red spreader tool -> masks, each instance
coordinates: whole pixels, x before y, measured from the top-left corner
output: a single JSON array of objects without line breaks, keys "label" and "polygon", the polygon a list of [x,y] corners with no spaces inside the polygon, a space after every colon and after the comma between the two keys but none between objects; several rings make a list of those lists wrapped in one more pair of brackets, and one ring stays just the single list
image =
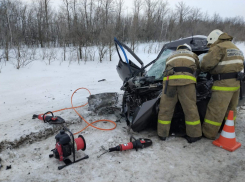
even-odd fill
[{"label": "red spreader tool", "polygon": [[[32,118],[33,119],[39,118],[37,119],[42,120],[46,123],[47,122],[50,124],[61,124],[65,123],[65,120],[62,118],[58,116],[54,116],[52,112],[50,111],[49,111],[44,114],[40,114],[38,115],[34,114]],[[47,114],[52,114],[52,116],[47,116]]]},{"label": "red spreader tool", "polygon": [[130,142],[126,144],[121,144],[115,147],[111,148],[108,149],[110,150],[105,150],[107,151],[98,156],[98,158],[102,155],[108,152],[119,151],[123,151],[132,149],[136,149],[136,151],[140,148],[142,149],[148,147],[152,145],[152,140],[148,139],[146,139],[140,138],[136,140],[132,135],[130,138]]}]

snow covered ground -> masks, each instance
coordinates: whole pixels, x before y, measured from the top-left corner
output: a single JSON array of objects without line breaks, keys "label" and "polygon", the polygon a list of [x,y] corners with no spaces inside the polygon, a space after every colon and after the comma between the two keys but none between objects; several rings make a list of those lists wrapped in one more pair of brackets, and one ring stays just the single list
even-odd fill
[{"label": "snow covered ground", "polygon": [[[171,136],[167,141],[163,142],[158,139],[156,131],[151,130],[139,133],[129,133],[124,120],[118,114],[99,116],[88,110],[88,106],[76,110],[88,121],[92,122],[98,119],[109,119],[117,122],[117,129],[110,131],[101,131],[90,127],[81,133],[85,138],[87,145],[87,149],[76,153],[79,157],[89,154],[89,158],[58,171],[57,167],[64,164],[56,159],[47,157],[55,146],[55,137],[61,126],[52,126],[39,120],[33,120],[31,115],[64,108],[71,107],[71,95],[78,88],[85,87],[93,94],[107,92],[115,92],[122,94],[120,89],[122,82],[116,71],[118,59],[115,53],[111,62],[107,56],[101,64],[96,55],[93,61],[81,61],[79,65],[72,51],[67,53],[68,61],[62,61],[63,49],[54,49],[56,59],[52,58],[49,66],[48,57],[41,59],[44,50],[37,49],[35,61],[18,70],[15,68],[16,62],[14,55],[6,65],[2,60],[0,65],[0,155],[2,168],[0,170],[0,181],[117,181],[240,181],[244,181],[245,159],[244,147],[245,143],[245,107],[239,107],[236,128],[236,136],[238,141],[242,143],[242,147],[232,153],[214,146],[210,140],[205,139],[189,145],[183,138]],[[153,142],[152,146],[137,152],[133,150],[124,152],[107,153],[97,158],[103,151],[101,147],[110,148],[122,143],[128,143],[131,134],[136,138],[150,138]],[[63,117],[71,130],[75,133],[87,125],[71,109],[54,114]],[[141,44],[135,52],[146,64],[155,58],[160,50],[157,44]],[[87,102],[88,92],[80,89],[75,95],[73,99],[74,106],[82,105]],[[104,128],[112,128],[113,124],[101,122],[95,125]],[[245,53],[245,44],[239,42],[238,47]],[[7,165],[11,165],[12,169],[6,170]],[[97,82],[103,78],[105,81]]]}]

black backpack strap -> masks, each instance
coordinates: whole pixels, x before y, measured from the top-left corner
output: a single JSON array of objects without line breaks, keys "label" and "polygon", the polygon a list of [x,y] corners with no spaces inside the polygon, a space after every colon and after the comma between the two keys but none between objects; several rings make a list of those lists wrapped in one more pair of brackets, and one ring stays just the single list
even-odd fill
[{"label": "black backpack strap", "polygon": [[212,75],[212,77],[214,81],[228,79],[238,78],[238,73],[236,72],[232,72],[234,73],[225,73]]},{"label": "black backpack strap", "polygon": [[188,67],[173,67],[174,72],[187,72],[193,74],[194,73],[192,69]]}]

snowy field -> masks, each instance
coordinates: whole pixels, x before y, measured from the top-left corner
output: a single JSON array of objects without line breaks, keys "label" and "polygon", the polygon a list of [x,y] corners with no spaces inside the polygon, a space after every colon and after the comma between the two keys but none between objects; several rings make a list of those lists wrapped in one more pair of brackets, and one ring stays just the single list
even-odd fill
[{"label": "snowy field", "polygon": [[[31,115],[71,107],[71,95],[78,88],[85,87],[93,94],[111,92],[123,93],[120,89],[122,82],[117,73],[116,68],[118,58],[115,51],[111,62],[107,55],[101,64],[94,48],[88,59],[78,62],[75,48],[67,49],[67,60],[63,61],[63,48],[49,49],[26,50],[31,54],[30,63],[16,70],[16,61],[14,49],[11,53],[11,60],[6,63],[1,59],[0,66],[0,154],[2,168],[0,170],[0,181],[102,181],[169,181],[173,182],[178,181],[188,182],[193,181],[214,181],[230,182],[244,181],[245,172],[245,106],[239,107],[238,112],[236,130],[236,138],[243,146],[232,153],[212,145],[212,140],[203,139],[193,144],[188,144],[185,139],[173,136],[168,138],[165,142],[158,140],[157,132],[152,130],[139,133],[128,132],[125,121],[120,116],[118,111],[112,115],[99,116],[88,110],[88,106],[76,110],[88,121],[92,122],[99,119],[109,119],[117,122],[117,128],[111,131],[101,131],[90,127],[81,133],[85,138],[87,145],[87,150],[75,153],[80,157],[88,154],[89,158],[67,167],[59,171],[57,167],[64,164],[54,158],[48,157],[55,145],[55,136],[61,127],[50,125],[39,120],[33,120]],[[101,147],[108,148],[124,143],[128,143],[131,135],[137,138],[150,138],[153,142],[153,146],[137,151],[133,150],[128,151],[103,154],[100,158],[96,157],[104,152]],[[146,64],[156,58],[162,44],[141,44],[137,49],[136,53]],[[87,125],[80,119],[73,110],[67,110],[54,114],[64,118],[68,127],[74,132],[78,131]],[[74,95],[73,102],[74,106],[86,104],[89,93],[85,90],[80,90]],[[101,122],[95,125],[104,128],[112,128],[113,124]],[[238,47],[245,53],[245,43],[237,43]],[[5,170],[7,165],[11,165],[11,169]],[[97,82],[102,79],[106,81]]]}]

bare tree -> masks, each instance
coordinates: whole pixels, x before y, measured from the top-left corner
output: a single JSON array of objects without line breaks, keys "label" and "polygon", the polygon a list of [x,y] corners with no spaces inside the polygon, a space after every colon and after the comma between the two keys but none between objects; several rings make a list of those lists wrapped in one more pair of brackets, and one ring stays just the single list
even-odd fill
[{"label": "bare tree", "polygon": [[181,38],[182,37],[184,36],[182,29],[183,29],[182,26],[183,28],[183,23],[185,22],[189,15],[191,11],[191,8],[188,6],[182,1],[180,3],[179,1],[177,5],[176,6],[176,12],[178,16],[178,26],[177,30],[179,30],[175,33],[177,33],[177,37]]},{"label": "bare tree", "polygon": [[64,2],[67,17],[68,30],[70,31],[70,26],[71,28],[70,23],[70,4],[69,0],[63,0],[63,4]]},{"label": "bare tree", "polygon": [[168,17],[167,20],[168,18],[168,28],[166,32],[167,37],[168,37],[170,42],[172,41],[175,33],[175,28],[177,17],[177,15],[173,12],[171,12]]},{"label": "bare tree", "polygon": [[191,11],[191,8],[184,3],[183,1],[179,2],[178,3],[176,6],[176,9],[178,16],[179,21],[177,22],[180,24],[182,24],[188,16]]},{"label": "bare tree", "polygon": [[48,46],[50,42],[49,33],[49,19],[50,15],[49,8],[50,0],[44,0],[44,4],[45,18],[44,26],[45,38],[45,42],[48,42]]},{"label": "bare tree", "polygon": [[[158,4],[156,14],[156,25],[160,25],[157,27],[161,26],[160,34],[158,39],[161,40],[166,40],[167,24],[167,20],[166,16],[169,10],[168,7],[168,2],[166,1],[167,2],[160,1]],[[165,35],[164,32],[164,28],[165,30]],[[164,33],[164,38],[163,36]]]},{"label": "bare tree", "polygon": [[156,32],[156,28],[157,28],[155,23],[156,19],[155,20],[156,16],[156,11],[159,1],[153,0],[145,0],[145,4],[146,20],[145,30],[146,40],[148,41],[152,40],[154,36]]},{"label": "bare tree", "polygon": [[191,34],[195,34],[199,31],[197,31],[199,28],[199,24],[198,24],[199,22],[202,18],[202,14],[200,10],[200,8],[193,8],[190,12],[190,13],[189,17],[187,21],[189,21],[189,24],[188,22],[185,24],[189,25],[185,28],[186,33],[189,32],[191,32]]},{"label": "bare tree", "polygon": [[19,68],[24,67],[26,66],[32,62],[34,61],[34,60],[30,53],[28,48],[25,46],[21,46],[19,43],[14,49],[14,53],[16,62],[14,62],[14,64],[16,68],[17,69],[21,69]]},{"label": "bare tree", "polygon": [[117,11],[116,20],[115,35],[117,37],[120,39],[124,38],[123,37],[123,28],[122,15],[124,0],[117,0],[116,3],[116,13]]},{"label": "bare tree", "polygon": [[106,54],[108,50],[108,48],[106,44],[107,42],[106,37],[107,39],[106,32],[104,31],[102,31],[97,42],[97,47],[99,56],[99,60],[101,64],[103,60],[103,59]]},{"label": "bare tree", "polygon": [[69,48],[74,46],[76,50],[76,59],[83,60],[94,59],[90,52],[90,46],[96,45],[101,63],[104,57],[107,53],[111,61],[114,49],[113,39],[116,35],[120,40],[129,42],[134,52],[137,47],[138,42],[173,40],[193,34],[202,34],[206,35],[216,27],[234,36],[236,41],[245,40],[245,24],[244,17],[223,18],[217,13],[211,16],[206,12],[203,13],[200,9],[187,6],[183,1],[176,4],[175,8],[171,10],[166,1],[156,0],[133,0],[133,12],[124,12],[125,0],[62,0],[63,4],[56,12],[52,10],[51,4],[52,0],[39,0],[33,1],[31,5],[27,5],[24,1],[16,0],[0,0],[0,46],[3,51],[5,60],[11,59],[10,54],[10,50],[15,50],[17,56],[16,59],[20,60],[25,51],[23,47],[26,45],[30,48],[35,47],[50,48],[58,46],[63,47],[63,60],[69,60],[67,53]]},{"label": "bare tree", "polygon": [[140,29],[140,11],[142,10],[143,6],[142,2],[139,0],[134,0],[133,13],[133,18],[131,20],[130,32],[129,36],[132,50],[135,51],[139,35]]},{"label": "bare tree", "polygon": [[8,2],[4,1],[5,3],[6,9],[6,15],[8,26],[10,38],[10,46],[12,46],[12,31],[10,23],[10,17],[9,19],[10,14],[9,16],[10,13],[9,10],[10,12],[9,7],[10,9],[9,5],[10,7],[10,1],[6,1]]}]

